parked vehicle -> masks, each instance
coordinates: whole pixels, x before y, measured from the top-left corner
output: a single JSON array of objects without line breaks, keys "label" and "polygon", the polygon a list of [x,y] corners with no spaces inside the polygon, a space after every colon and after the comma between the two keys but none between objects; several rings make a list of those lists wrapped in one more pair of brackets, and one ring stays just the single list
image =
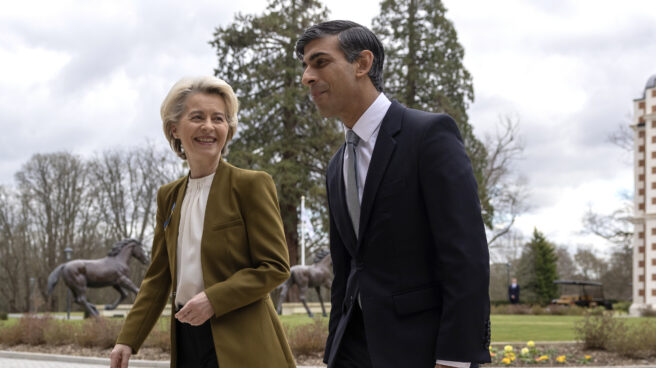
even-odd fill
[{"label": "parked vehicle", "polygon": [[560,285],[560,298],[552,300],[552,304],[561,305],[577,305],[583,307],[592,307],[603,306],[608,310],[612,310],[612,302],[604,298],[603,288],[603,284],[599,282],[587,281],[563,280],[557,280],[553,283]]}]

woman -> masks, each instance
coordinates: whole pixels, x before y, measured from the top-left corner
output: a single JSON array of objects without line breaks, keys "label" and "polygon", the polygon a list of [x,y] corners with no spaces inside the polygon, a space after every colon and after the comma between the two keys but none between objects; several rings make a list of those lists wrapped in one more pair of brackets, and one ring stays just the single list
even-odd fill
[{"label": "woman", "polygon": [[172,303],[175,313],[171,323],[171,367],[218,367],[224,368],[261,367],[296,367],[282,327],[267,293],[290,277],[286,245],[275,187],[271,177],[267,173],[238,169],[222,160],[221,155],[236,131],[238,102],[231,87],[213,76],[182,80],[174,85],[162,104],[161,111],[164,132],[173,150],[189,164],[189,176],[160,187],[157,197],[157,213],[152,252],[152,260],[134,304],[126,319],[116,344],[110,355],[111,367],[126,367],[131,354],[136,353],[158,319],[172,291]]}]

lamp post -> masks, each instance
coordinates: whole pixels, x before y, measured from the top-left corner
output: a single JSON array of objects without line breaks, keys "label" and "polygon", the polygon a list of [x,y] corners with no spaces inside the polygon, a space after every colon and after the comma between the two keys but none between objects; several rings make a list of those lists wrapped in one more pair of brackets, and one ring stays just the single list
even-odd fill
[{"label": "lamp post", "polygon": [[[66,297],[67,313],[67,320],[70,320],[71,305],[70,300],[70,289],[66,287],[67,293]],[[64,249],[66,260],[67,262],[70,261],[72,252],[73,250],[69,247],[68,247]]]},{"label": "lamp post", "polygon": [[507,273],[507,285],[509,288],[510,284],[510,269],[511,265],[510,262],[508,262],[506,263]]},{"label": "lamp post", "polygon": [[29,292],[29,301],[30,305],[27,312],[31,312],[36,313],[36,308],[34,300],[34,293],[35,281],[36,281],[35,277],[30,277],[29,280],[30,289]]}]

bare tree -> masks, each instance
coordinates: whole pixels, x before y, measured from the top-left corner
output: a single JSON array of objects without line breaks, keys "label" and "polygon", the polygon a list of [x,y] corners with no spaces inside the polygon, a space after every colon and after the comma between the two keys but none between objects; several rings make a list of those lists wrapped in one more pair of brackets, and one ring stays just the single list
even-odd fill
[{"label": "bare tree", "polygon": [[99,211],[107,228],[108,232],[113,241],[125,238],[135,238],[142,242],[146,237],[151,235],[156,207],[156,194],[159,187],[183,174],[181,164],[171,153],[156,149],[151,145],[123,150],[105,151],[90,162],[89,166],[90,170],[91,184],[95,189],[95,198]]},{"label": "bare tree", "polygon": [[571,254],[566,247],[561,246],[556,248],[556,255],[558,259],[557,264],[557,269],[559,278],[565,280],[573,280],[578,278],[577,273],[577,267]]},{"label": "bare tree", "polygon": [[601,280],[602,276],[607,272],[608,268],[606,260],[601,257],[598,257],[591,249],[585,248],[579,248],[573,257],[575,261],[580,274],[585,280]]},{"label": "bare tree", "polygon": [[487,163],[484,169],[481,185],[486,187],[494,213],[492,215],[493,225],[488,234],[488,245],[492,246],[499,238],[507,234],[513,226],[518,215],[527,209],[525,201],[527,193],[525,179],[514,172],[513,164],[523,156],[524,145],[519,136],[519,122],[517,118],[508,116],[500,118],[495,135],[486,136],[484,143],[487,153]]},{"label": "bare tree", "polygon": [[[87,202],[88,189],[86,167],[80,158],[69,153],[36,154],[28,161],[16,175],[21,198],[28,211],[29,219],[27,226],[29,230],[34,253],[30,257],[31,264],[30,271],[37,280],[37,284],[45,300],[46,283],[49,272],[65,260],[64,249],[74,245],[76,240],[80,233],[78,227],[81,206]],[[54,299],[51,308],[56,306]]]}]

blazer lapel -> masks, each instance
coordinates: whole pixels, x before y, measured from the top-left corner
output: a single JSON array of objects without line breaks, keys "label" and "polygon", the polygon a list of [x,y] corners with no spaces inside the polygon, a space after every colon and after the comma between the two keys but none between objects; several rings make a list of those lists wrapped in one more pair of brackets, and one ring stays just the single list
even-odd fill
[{"label": "blazer lapel", "polygon": [[[393,101],[381,123],[381,127],[377,138],[372,156],[367,173],[361,205],[360,226],[358,239],[362,239],[364,232],[367,227],[378,188],[383,177],[392,155],[396,147],[396,141],[393,137],[400,131],[403,116],[404,108],[400,103]],[[358,240],[358,248],[361,243]]]},{"label": "blazer lapel", "polygon": [[345,145],[343,144],[336,154],[337,164],[330,167],[328,175],[328,182],[330,193],[330,199],[332,215],[339,233],[348,251],[353,255],[355,254],[356,244],[355,232],[347,209],[343,173],[343,156]]},{"label": "blazer lapel", "polygon": [[[178,189],[174,199],[172,207],[170,210],[170,220],[165,229],[164,228],[168,254],[171,261],[170,265],[172,270],[172,274],[175,282],[177,277],[177,251],[178,233],[181,216],[181,212],[182,204],[186,190],[186,188],[188,181],[189,173]],[[174,292],[175,290],[175,283],[174,285]]]}]

